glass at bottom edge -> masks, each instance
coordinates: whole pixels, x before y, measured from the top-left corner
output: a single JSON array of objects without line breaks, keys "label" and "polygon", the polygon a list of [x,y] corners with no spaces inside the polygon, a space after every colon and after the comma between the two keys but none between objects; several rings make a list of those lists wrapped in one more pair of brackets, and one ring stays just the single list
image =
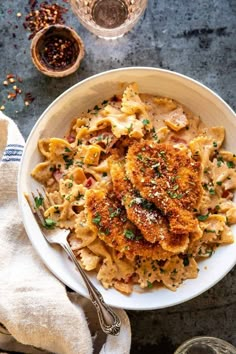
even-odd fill
[{"label": "glass at bottom edge", "polygon": [[197,336],[199,337],[194,337],[186,341],[179,346],[174,353],[175,354],[236,354],[236,348],[231,344],[219,338],[214,337],[202,336]]}]

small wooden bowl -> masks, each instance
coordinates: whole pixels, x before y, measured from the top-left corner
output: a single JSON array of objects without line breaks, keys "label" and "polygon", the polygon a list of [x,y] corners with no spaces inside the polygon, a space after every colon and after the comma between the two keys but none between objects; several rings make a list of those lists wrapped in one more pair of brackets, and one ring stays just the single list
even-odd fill
[{"label": "small wooden bowl", "polygon": [[[63,25],[51,25],[39,31],[35,36],[32,41],[31,46],[31,54],[32,60],[37,69],[44,74],[48,76],[58,78],[67,76],[75,72],[79,68],[81,60],[83,59],[85,53],[84,46],[83,42],[79,35],[71,28]],[[53,47],[59,38],[62,42],[67,41],[70,45],[70,51],[71,55],[68,54],[67,62],[64,61],[65,65],[62,65],[63,57],[61,62],[58,56],[55,61],[55,65],[45,59],[46,58],[45,54],[49,47],[51,53],[47,54],[51,58],[54,54],[59,55],[57,51],[57,47]],[[72,59],[68,60],[69,55]]]}]

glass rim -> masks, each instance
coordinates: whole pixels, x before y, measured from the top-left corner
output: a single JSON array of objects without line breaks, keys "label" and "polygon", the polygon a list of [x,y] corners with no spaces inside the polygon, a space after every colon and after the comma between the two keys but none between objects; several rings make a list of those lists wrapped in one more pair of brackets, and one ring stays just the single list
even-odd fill
[{"label": "glass rim", "polygon": [[174,354],[181,354],[180,350],[188,349],[188,346],[192,344],[197,343],[200,339],[203,340],[210,340],[210,341],[224,345],[225,345],[226,349],[230,349],[236,354],[236,348],[230,343],[220,338],[209,336],[196,336],[192,338],[185,341],[175,350]]},{"label": "glass rim", "polygon": [[81,22],[82,23],[83,23],[85,27],[87,26],[91,28],[93,28],[97,30],[101,30],[104,34],[105,31],[107,34],[112,34],[115,30],[119,29],[119,31],[127,27],[131,24],[135,23],[136,20],[140,18],[143,13],[146,9],[148,1],[149,0],[140,0],[143,2],[143,6],[138,9],[139,10],[136,14],[135,18],[133,19],[131,19],[127,18],[124,23],[119,26],[120,27],[112,28],[105,28],[98,25],[93,21],[85,21],[78,10],[78,5],[79,7],[78,0],[70,0],[70,3],[72,7],[74,12],[78,17]]}]

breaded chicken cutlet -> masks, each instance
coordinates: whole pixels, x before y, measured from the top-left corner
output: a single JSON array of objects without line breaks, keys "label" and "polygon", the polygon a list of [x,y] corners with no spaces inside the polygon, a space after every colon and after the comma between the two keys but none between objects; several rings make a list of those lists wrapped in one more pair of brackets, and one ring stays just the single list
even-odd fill
[{"label": "breaded chicken cutlet", "polygon": [[140,196],[139,192],[135,190],[132,184],[127,178],[125,170],[125,160],[118,157],[114,157],[109,160],[110,172],[112,180],[114,193],[124,206],[129,220],[136,225],[136,226],[141,232],[144,238],[149,242],[154,243],[158,241],[164,250],[176,253],[184,252],[188,246],[189,240],[188,234],[176,235],[170,233],[168,229],[168,225],[166,217],[163,216],[153,203],[149,202]]},{"label": "breaded chicken cutlet", "polygon": [[163,250],[158,242],[154,243],[147,242],[142,236],[140,232],[135,225],[128,220],[125,210],[117,199],[106,195],[105,191],[97,190],[88,190],[86,193],[86,210],[89,224],[97,233],[99,238],[105,242],[109,246],[115,249],[132,261],[137,256],[148,258],[155,260],[165,260],[174,254],[174,253]]},{"label": "breaded chicken cutlet", "polygon": [[162,143],[156,143],[152,141],[135,142],[128,150],[126,158],[126,172],[128,177],[136,189],[138,189],[142,197],[153,203],[168,217],[170,225],[170,232],[180,234],[194,232],[199,224],[193,214],[194,209],[198,206],[202,193],[202,189],[200,179],[200,163],[192,159],[187,149],[183,150],[178,149],[170,145]]}]

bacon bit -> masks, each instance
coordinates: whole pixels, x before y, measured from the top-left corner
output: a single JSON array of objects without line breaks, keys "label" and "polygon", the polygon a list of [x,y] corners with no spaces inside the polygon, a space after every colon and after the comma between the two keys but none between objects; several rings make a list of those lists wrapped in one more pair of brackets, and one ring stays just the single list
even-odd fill
[{"label": "bacon bit", "polygon": [[187,141],[186,140],[175,135],[172,135],[170,138],[170,140],[174,142],[175,143],[180,143],[187,144]]},{"label": "bacon bit", "polygon": [[122,101],[121,98],[116,95],[114,95],[111,99],[112,101],[117,102],[121,102]]},{"label": "bacon bit", "polygon": [[54,179],[58,182],[59,182],[59,181],[62,177],[63,176],[63,172],[60,170],[58,169],[54,171],[53,174]]},{"label": "bacon bit", "polygon": [[72,208],[73,211],[77,214],[79,214],[83,208],[83,207],[77,205],[73,205]]},{"label": "bacon bit", "polygon": [[66,137],[66,139],[69,143],[73,143],[75,141],[75,137],[71,135],[70,135]]},{"label": "bacon bit", "polygon": [[224,190],[222,194],[222,198],[227,198],[225,199],[232,200],[233,198],[233,193],[228,190]]},{"label": "bacon bit", "polygon": [[4,86],[8,86],[8,81],[6,80],[4,80],[3,83]]},{"label": "bacon bit", "polygon": [[89,177],[84,183],[84,186],[87,188],[89,188],[96,182],[94,178],[93,177]]}]

